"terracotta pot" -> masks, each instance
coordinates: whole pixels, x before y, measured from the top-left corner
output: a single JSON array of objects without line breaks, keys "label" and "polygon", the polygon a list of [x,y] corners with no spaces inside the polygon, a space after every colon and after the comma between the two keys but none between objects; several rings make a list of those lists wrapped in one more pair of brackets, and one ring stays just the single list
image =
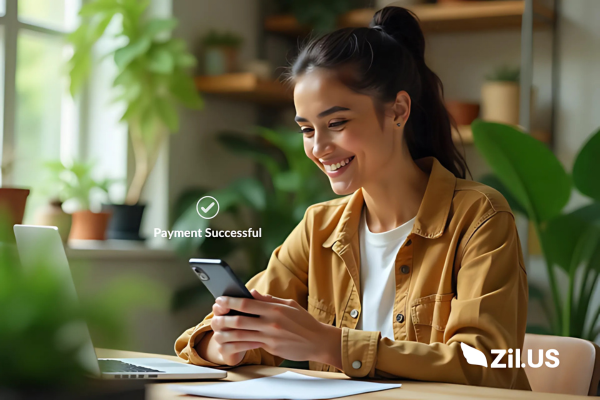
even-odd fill
[{"label": "terracotta pot", "polygon": [[30,189],[8,188],[0,188],[0,218],[7,218],[11,227],[16,224],[22,224],[24,215],[27,198],[30,192]]},{"label": "terracotta pot", "polygon": [[66,243],[70,233],[72,222],[72,215],[67,213],[62,210],[62,203],[59,201],[52,201],[42,208],[37,212],[35,221],[36,225],[49,226],[54,226],[58,228],[62,241]]},{"label": "terracotta pot", "polygon": [[480,107],[478,103],[470,103],[452,100],[446,102],[446,107],[449,113],[453,118],[458,126],[469,125],[479,116]]},{"label": "terracotta pot", "polygon": [[95,213],[88,210],[83,211],[78,211],[73,213],[73,218],[71,230],[69,237],[69,239],[83,240],[106,240],[106,232],[109,221],[112,214],[109,212],[105,212]]}]

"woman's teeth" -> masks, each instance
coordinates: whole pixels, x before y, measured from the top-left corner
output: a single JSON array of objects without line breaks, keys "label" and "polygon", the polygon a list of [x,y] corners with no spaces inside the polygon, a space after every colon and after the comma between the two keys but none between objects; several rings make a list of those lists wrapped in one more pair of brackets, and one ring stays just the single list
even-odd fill
[{"label": "woman's teeth", "polygon": [[331,171],[331,172],[335,171],[340,168],[350,163],[354,157],[354,156],[347,158],[336,164],[332,164],[328,165],[326,164],[324,165],[326,170],[327,171]]}]

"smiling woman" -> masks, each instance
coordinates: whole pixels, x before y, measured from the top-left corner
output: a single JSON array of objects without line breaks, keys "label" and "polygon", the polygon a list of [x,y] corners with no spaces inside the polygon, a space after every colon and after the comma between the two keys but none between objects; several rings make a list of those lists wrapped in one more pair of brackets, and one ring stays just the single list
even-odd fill
[{"label": "smiling woman", "polygon": [[[345,28],[314,40],[302,48],[288,75],[294,87],[294,101],[306,155],[327,175],[336,194],[348,196],[310,206],[299,225],[273,253],[266,269],[247,282],[255,299],[218,298],[211,313],[200,324],[183,333],[174,346],[178,355],[192,363],[210,366],[233,366],[245,364],[279,365],[283,359],[309,361],[311,369],[342,372],[351,377],[402,378],[521,389],[530,389],[523,369],[492,369],[468,364],[461,351],[461,342],[490,357],[493,349],[519,349],[523,347],[527,305],[527,278],[514,217],[506,200],[495,189],[464,179],[468,169],[451,138],[451,120],[444,106],[442,84],[424,61],[424,38],[416,18],[405,8],[387,7],[376,13],[369,28]],[[261,316],[256,318],[225,315],[232,309]]]}]

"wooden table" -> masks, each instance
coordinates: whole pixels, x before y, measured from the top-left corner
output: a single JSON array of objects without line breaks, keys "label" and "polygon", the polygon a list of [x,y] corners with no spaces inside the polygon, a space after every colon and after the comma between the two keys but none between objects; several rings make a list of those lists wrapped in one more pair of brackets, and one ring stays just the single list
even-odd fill
[{"label": "wooden table", "polygon": [[[527,391],[502,389],[453,384],[411,381],[400,380],[396,383],[403,383],[401,388],[342,398],[355,400],[378,399],[420,399],[443,400],[482,399],[507,399],[522,400],[534,399],[555,400],[584,399],[586,396],[581,396],[541,393],[535,393]],[[256,365],[249,365],[228,370],[228,376],[224,379],[217,379],[192,382],[182,382],[177,384],[212,384],[220,382],[237,381],[270,376],[282,373],[288,370],[303,374],[332,379],[349,379],[346,375],[339,373],[314,371]],[[167,388],[173,382],[150,384],[146,396],[146,400],[159,400],[208,399],[204,397],[184,396]],[[123,358],[158,357],[171,360],[183,361],[176,356],[172,356],[114,350],[95,349],[99,358]],[[373,380],[373,382],[391,383],[397,381],[383,380]]]}]

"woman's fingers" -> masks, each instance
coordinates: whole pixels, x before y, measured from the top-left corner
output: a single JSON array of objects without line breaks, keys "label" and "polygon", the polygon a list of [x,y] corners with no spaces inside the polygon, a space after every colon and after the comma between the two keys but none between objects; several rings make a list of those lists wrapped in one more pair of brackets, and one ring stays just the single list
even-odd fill
[{"label": "woman's fingers", "polygon": [[291,306],[296,308],[299,305],[294,300],[290,299],[286,299],[275,297],[269,294],[263,294],[259,293],[256,289],[251,289],[251,293],[255,299],[266,302],[270,303],[281,304]]},{"label": "woman's fingers", "polygon": [[214,302],[212,309],[215,316],[219,316],[226,315],[230,310],[230,309],[219,304],[215,303]]},{"label": "woman's fingers", "polygon": [[214,333],[213,337],[216,342],[222,344],[234,342],[253,342],[260,343],[263,345],[271,341],[263,332],[248,330],[240,330],[235,329],[231,330],[226,330]]},{"label": "woman's fingers", "polygon": [[220,353],[225,357],[232,354],[243,352],[261,347],[263,343],[257,342],[232,342],[226,343],[221,345],[220,349]]},{"label": "woman's fingers", "polygon": [[215,331],[220,330],[234,329],[237,330],[250,330],[259,331],[265,329],[265,323],[259,318],[243,316],[216,316],[212,318],[211,326]]}]

